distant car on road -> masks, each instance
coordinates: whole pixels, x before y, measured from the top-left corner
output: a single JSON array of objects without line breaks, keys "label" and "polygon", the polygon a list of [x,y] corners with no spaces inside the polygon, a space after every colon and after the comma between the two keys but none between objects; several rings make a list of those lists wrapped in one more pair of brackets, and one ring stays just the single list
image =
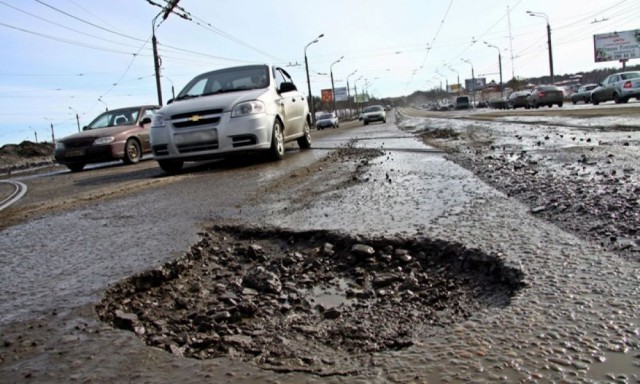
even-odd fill
[{"label": "distant car on road", "polygon": [[577,103],[582,101],[586,104],[591,101],[591,94],[594,89],[598,87],[598,84],[585,84],[587,85],[580,86],[577,91],[570,96],[570,98],[573,104],[577,104]]},{"label": "distant car on road", "polygon": [[456,96],[455,104],[454,108],[457,110],[465,109],[469,109],[470,105],[470,101],[468,96],[458,96],[457,98]]},{"label": "distant car on road", "polygon": [[632,72],[625,72],[613,74],[608,76],[600,83],[598,87],[593,90],[591,94],[591,102],[595,105],[610,100],[614,100],[615,103],[626,103],[631,98],[640,99],[640,71],[634,71]]},{"label": "distant car on road", "polygon": [[562,107],[564,99],[564,93],[562,89],[556,86],[552,85],[543,85],[537,87],[533,89],[528,97],[528,101],[529,107],[534,108],[538,108],[545,105],[551,108],[555,103],[558,107]]},{"label": "distant car on road", "polygon": [[339,121],[337,116],[332,113],[324,113],[320,115],[319,115],[316,122],[316,127],[318,130],[322,130],[322,129],[331,127],[332,128],[339,128]]},{"label": "distant car on road", "polygon": [[306,97],[298,91],[289,74],[282,68],[269,65],[248,65],[216,70],[198,75],[188,83],[171,104],[163,107],[154,114],[151,126],[151,140],[153,157],[164,171],[170,173],[178,172],[186,161],[196,161],[258,151],[265,152],[273,161],[284,158],[286,142],[296,140],[301,150],[311,147],[310,125],[311,117]]},{"label": "distant car on road", "polygon": [[102,113],[78,133],[56,140],[54,156],[57,162],[66,166],[73,172],[81,171],[87,163],[97,163],[118,160],[123,160],[125,164],[131,164],[139,162],[143,154],[150,152],[150,126],[152,115],[160,107],[153,105],[144,105],[113,110]]},{"label": "distant car on road", "polygon": [[520,107],[524,108],[529,109],[528,98],[531,92],[527,91],[517,91],[510,94],[507,100],[509,108],[516,109]]},{"label": "distant car on road", "polygon": [[368,125],[370,122],[379,121],[386,123],[386,113],[384,109],[381,105],[373,105],[365,108],[362,114],[362,118],[364,125]]},{"label": "distant car on road", "polygon": [[490,98],[487,104],[489,108],[498,109],[506,109],[508,108],[508,104],[506,99],[501,97],[493,97],[495,98]]}]

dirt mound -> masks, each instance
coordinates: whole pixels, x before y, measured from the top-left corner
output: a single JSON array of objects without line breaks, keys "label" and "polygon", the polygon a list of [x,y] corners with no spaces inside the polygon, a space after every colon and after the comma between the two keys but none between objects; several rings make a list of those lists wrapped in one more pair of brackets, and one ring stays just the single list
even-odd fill
[{"label": "dirt mound", "polygon": [[262,228],[217,227],[201,234],[201,240],[182,257],[161,267],[130,278],[111,288],[97,308],[100,318],[117,327],[133,331],[149,344],[178,355],[200,359],[228,356],[251,360],[264,368],[285,372],[302,371],[323,375],[350,374],[354,365],[342,366],[344,359],[367,358],[367,353],[402,349],[468,318],[485,308],[507,306],[512,295],[524,285],[522,271],[505,265],[498,256],[440,241],[405,239],[362,238],[323,232],[296,233]]},{"label": "dirt mound", "polygon": [[13,171],[53,163],[53,156],[54,148],[51,143],[36,143],[29,141],[24,141],[19,144],[6,144],[0,148],[0,173],[10,173]]}]

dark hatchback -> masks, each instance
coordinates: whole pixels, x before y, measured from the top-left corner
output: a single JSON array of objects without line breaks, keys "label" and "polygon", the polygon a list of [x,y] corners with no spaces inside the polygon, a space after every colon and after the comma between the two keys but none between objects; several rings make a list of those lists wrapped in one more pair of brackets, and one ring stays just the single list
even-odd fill
[{"label": "dark hatchback", "polygon": [[151,150],[149,137],[150,131],[151,115],[160,107],[153,105],[146,105],[119,109],[105,112],[96,117],[89,125],[84,127],[82,132],[65,137],[56,141],[55,150],[55,158],[58,163],[66,165],[73,172],[81,171],[86,164],[120,160],[127,164],[137,163],[141,158],[143,153],[147,153]]}]

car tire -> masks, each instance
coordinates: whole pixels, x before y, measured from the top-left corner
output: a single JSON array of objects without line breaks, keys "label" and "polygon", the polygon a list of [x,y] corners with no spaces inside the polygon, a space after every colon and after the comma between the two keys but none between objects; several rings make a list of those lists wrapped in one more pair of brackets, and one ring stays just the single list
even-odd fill
[{"label": "car tire", "polygon": [[619,104],[622,103],[622,100],[619,94],[618,93],[614,93],[613,95],[613,99],[615,104]]},{"label": "car tire", "polygon": [[78,172],[82,171],[85,165],[84,163],[74,163],[72,164],[68,164],[66,165],[71,172]]},{"label": "car tire", "polygon": [[158,160],[158,164],[161,169],[167,173],[172,174],[179,172],[182,168],[184,164],[185,163],[181,160],[177,160],[174,159],[170,160]]},{"label": "car tire", "polygon": [[366,120],[364,120],[364,125],[368,125],[370,123]]},{"label": "car tire", "polygon": [[386,119],[383,119],[382,122],[385,123],[386,123]]},{"label": "car tire", "polygon": [[311,136],[308,121],[305,121],[303,131],[303,136],[297,139],[297,142],[300,149],[307,149],[311,147]]},{"label": "car tire", "polygon": [[573,100],[572,98],[572,102],[575,106],[577,104],[577,100]]},{"label": "car tire", "polygon": [[558,103],[558,107],[562,107],[563,105],[562,101],[561,103]]},{"label": "car tire", "polygon": [[124,148],[124,156],[123,160],[125,164],[134,164],[139,162],[141,157],[141,149],[140,145],[137,140],[133,138],[129,138],[126,142]]},{"label": "car tire", "polygon": [[594,105],[598,105],[600,102],[599,97],[594,94],[592,94],[591,99],[592,104]]},{"label": "car tire", "polygon": [[284,137],[283,132],[280,121],[277,118],[274,122],[272,132],[271,146],[269,150],[269,158],[275,161],[283,159],[285,150],[284,147]]}]

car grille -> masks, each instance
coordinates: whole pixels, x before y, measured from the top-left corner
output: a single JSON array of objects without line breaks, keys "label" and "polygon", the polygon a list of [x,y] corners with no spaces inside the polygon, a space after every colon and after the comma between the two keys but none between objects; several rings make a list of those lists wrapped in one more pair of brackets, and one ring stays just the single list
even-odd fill
[{"label": "car grille", "polygon": [[180,153],[189,153],[202,151],[213,150],[218,149],[218,140],[212,141],[193,143],[178,145],[177,148]]},{"label": "car grille", "polygon": [[95,138],[87,138],[83,139],[78,139],[66,141],[64,141],[64,144],[65,148],[69,149],[74,148],[81,148],[88,147],[92,146],[92,145],[95,140]]},{"label": "car grille", "polygon": [[210,109],[212,110],[197,111],[186,113],[177,114],[171,116],[171,121],[175,129],[194,127],[206,125],[216,125],[219,123],[223,109]]}]

